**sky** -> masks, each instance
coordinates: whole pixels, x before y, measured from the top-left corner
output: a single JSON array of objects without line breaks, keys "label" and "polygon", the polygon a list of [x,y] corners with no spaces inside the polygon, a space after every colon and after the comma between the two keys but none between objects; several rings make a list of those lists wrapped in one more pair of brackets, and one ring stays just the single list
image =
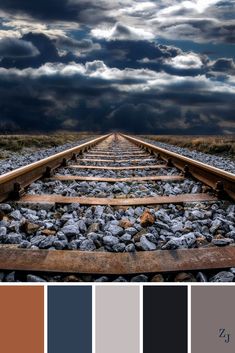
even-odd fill
[{"label": "sky", "polygon": [[26,0],[0,0],[0,132],[50,132],[61,130],[105,132],[110,131],[122,131],[130,133],[167,134],[235,134],[235,0],[157,0],[153,1],[137,0],[42,0],[38,1]]}]

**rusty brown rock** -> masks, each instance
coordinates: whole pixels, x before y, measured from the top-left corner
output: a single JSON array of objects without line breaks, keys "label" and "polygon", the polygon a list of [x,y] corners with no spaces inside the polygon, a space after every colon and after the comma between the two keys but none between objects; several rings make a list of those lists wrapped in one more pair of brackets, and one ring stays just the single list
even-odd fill
[{"label": "rusty brown rock", "polygon": [[182,272],[180,273],[179,273],[175,276],[174,281],[175,282],[196,282],[196,281],[195,277],[190,273]]},{"label": "rusty brown rock", "polygon": [[200,238],[199,236],[196,240],[196,243],[198,247],[203,246],[208,244],[208,242],[206,238],[207,237],[202,236]]},{"label": "rusty brown rock", "polygon": [[140,219],[140,223],[142,227],[145,227],[153,225],[155,221],[155,216],[151,214],[151,212],[147,210],[141,215]]},{"label": "rusty brown rock", "polygon": [[26,221],[23,225],[23,231],[27,233],[29,235],[33,234],[41,227],[37,224],[36,224]]},{"label": "rusty brown rock", "polygon": [[151,282],[164,282],[164,279],[162,275],[160,274],[156,274],[151,280]]},{"label": "rusty brown rock", "polygon": [[56,234],[56,231],[47,229],[43,229],[45,230],[42,230],[42,234],[46,236],[52,236]]},{"label": "rusty brown rock", "polygon": [[64,282],[82,282],[82,280],[80,279],[81,278],[75,275],[69,275],[64,278]]}]

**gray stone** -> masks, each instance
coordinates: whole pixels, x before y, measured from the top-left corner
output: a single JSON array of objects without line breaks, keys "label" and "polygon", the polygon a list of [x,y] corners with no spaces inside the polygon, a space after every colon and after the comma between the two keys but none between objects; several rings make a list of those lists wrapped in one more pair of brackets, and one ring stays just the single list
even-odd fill
[{"label": "gray stone", "polygon": [[75,225],[65,225],[61,230],[66,236],[66,237],[70,238],[76,236],[79,232],[79,230],[77,226]]},{"label": "gray stone", "polygon": [[71,250],[76,250],[80,247],[81,241],[79,240],[73,240],[69,243],[68,244],[68,249]]},{"label": "gray stone", "polygon": [[146,236],[141,236],[140,241],[140,245],[141,249],[147,251],[151,251],[156,250],[157,246],[156,248],[156,244],[153,243],[146,238]]},{"label": "gray stone", "polygon": [[0,227],[0,240],[1,238],[1,237],[5,237],[7,233],[7,228],[5,227]]},{"label": "gray stone", "polygon": [[227,233],[226,236],[235,240],[235,231],[230,231],[232,232]]},{"label": "gray stone", "polygon": [[210,232],[213,234],[220,228],[221,224],[222,224],[220,220],[217,219],[213,221],[211,226],[210,228]]},{"label": "gray stone", "polygon": [[34,222],[38,221],[39,219],[39,217],[35,215],[31,214],[27,215],[27,220],[33,223]]},{"label": "gray stone", "polygon": [[53,236],[48,236],[47,238],[40,242],[39,247],[41,249],[47,249],[51,247],[52,246],[53,246],[55,240],[58,240],[57,237]]},{"label": "gray stone", "polygon": [[12,208],[11,205],[5,203],[1,203],[3,204],[0,204],[0,210],[4,212],[11,212]]},{"label": "gray stone", "polygon": [[19,233],[20,224],[21,223],[17,221],[13,221],[9,224],[8,229],[9,231]]},{"label": "gray stone", "polygon": [[108,228],[108,231],[114,236],[119,236],[123,234],[123,228],[117,225],[115,225],[111,224]]},{"label": "gray stone", "polygon": [[97,248],[96,247],[94,243],[91,239],[86,239],[88,240],[84,240],[81,244],[80,246],[80,250],[85,251],[93,251]]},{"label": "gray stone", "polygon": [[131,279],[130,283],[131,282],[148,282],[148,277],[145,275],[141,274],[136,276],[132,278]]},{"label": "gray stone", "polygon": [[94,215],[96,218],[100,218],[103,214],[104,210],[104,207],[102,206],[96,206],[95,210]]},{"label": "gray stone", "polygon": [[104,236],[103,238],[103,242],[105,245],[112,246],[119,243],[119,239],[116,237],[111,235],[109,236]]},{"label": "gray stone", "polygon": [[67,242],[67,238],[65,234],[61,231],[60,231],[56,233],[57,238],[60,240],[66,240]]},{"label": "gray stone", "polygon": [[132,227],[128,227],[130,228],[126,228],[125,231],[125,232],[130,234],[132,236],[136,234],[137,232],[136,228]]},{"label": "gray stone", "polygon": [[179,232],[183,230],[183,223],[181,222],[174,222],[171,228],[171,230],[175,233],[179,231]]},{"label": "gray stone", "polygon": [[113,281],[114,282],[127,282],[127,281],[124,277],[120,276]]},{"label": "gray stone", "polygon": [[80,231],[82,232],[86,232],[87,230],[87,228],[85,222],[83,220],[79,220],[77,224]]},{"label": "gray stone", "polygon": [[185,235],[183,235],[180,237],[173,237],[165,244],[162,247],[163,250],[167,249],[171,250],[179,248],[186,248],[190,247],[196,242],[196,238],[194,234],[195,233],[189,233]]},{"label": "gray stone", "polygon": [[165,223],[164,223],[157,221],[156,222],[156,226],[161,229],[165,230],[169,232],[171,232],[171,228]]},{"label": "gray stone", "polygon": [[95,280],[95,282],[109,282],[109,280],[107,276],[103,276]]},{"label": "gray stone", "polygon": [[130,241],[132,237],[131,234],[126,233],[120,237],[120,240],[124,242],[126,242]]},{"label": "gray stone", "polygon": [[92,241],[96,241],[100,238],[99,237],[97,233],[95,233],[91,232],[93,233],[88,233],[88,238],[92,240]]},{"label": "gray stone", "polygon": [[128,244],[125,249],[126,252],[135,252],[136,250],[134,244]]},{"label": "gray stone", "polygon": [[29,241],[25,240],[24,240],[20,243],[19,248],[30,248],[31,247],[31,243]]},{"label": "gray stone", "polygon": [[231,244],[229,243],[233,243],[233,240],[229,238],[222,238],[220,239],[212,239],[212,244],[216,245],[217,246],[225,246]]},{"label": "gray stone", "polygon": [[22,236],[19,234],[15,233],[11,233],[7,235],[6,238],[6,242],[10,244],[20,244],[22,240]]},{"label": "gray stone", "polygon": [[119,244],[112,245],[114,246],[112,247],[114,252],[124,252],[125,250],[125,244],[121,243],[117,243]]},{"label": "gray stone", "polygon": [[30,241],[33,246],[38,246],[40,242],[42,242],[45,238],[46,240],[46,236],[41,235],[37,235],[37,236],[31,238]]},{"label": "gray stone", "polygon": [[206,275],[202,272],[198,272],[197,276],[196,277],[197,281],[200,282],[207,282],[208,280]]},{"label": "gray stone", "polygon": [[66,248],[68,244],[69,243],[65,240],[55,240],[53,246],[54,244],[55,249],[58,250],[62,250]]},{"label": "gray stone", "polygon": [[45,282],[47,281],[42,278],[38,276],[29,274],[27,276],[27,282]]},{"label": "gray stone", "polygon": [[12,272],[11,272],[5,276],[5,281],[8,282],[15,282],[15,271],[14,271]]},{"label": "gray stone", "polygon": [[148,240],[153,243],[157,244],[158,242],[158,240],[157,240],[155,235],[150,233],[146,233],[145,236],[147,239]]},{"label": "gray stone", "polygon": [[16,211],[12,211],[10,214],[11,217],[16,220],[21,220],[22,216],[20,211],[18,210],[14,210]]},{"label": "gray stone", "polygon": [[226,271],[222,271],[220,272],[214,276],[208,281],[212,282],[233,282],[234,278],[234,274],[230,272]]}]

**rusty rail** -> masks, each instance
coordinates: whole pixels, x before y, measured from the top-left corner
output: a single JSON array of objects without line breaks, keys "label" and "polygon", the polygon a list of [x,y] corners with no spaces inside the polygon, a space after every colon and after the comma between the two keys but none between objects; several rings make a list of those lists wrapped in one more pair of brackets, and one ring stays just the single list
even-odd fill
[{"label": "rusty rail", "polygon": [[140,139],[135,138],[127,135],[120,134],[128,140],[143,148],[147,149],[151,152],[157,153],[161,158],[167,162],[169,166],[171,165],[183,171],[186,175],[190,175],[201,181],[203,183],[211,187],[215,190],[221,195],[226,194],[230,196],[235,201],[235,175],[220,169],[203,163],[181,155],[156,146],[152,144],[146,142]]},{"label": "rusty rail", "polygon": [[0,176],[0,202],[1,202],[9,198],[19,198],[24,188],[45,175],[50,176],[51,171],[59,166],[66,165],[67,161],[73,159],[76,153],[83,152],[92,147],[105,139],[111,135],[104,135],[75,147],[53,155],[49,157],[19,168]]}]

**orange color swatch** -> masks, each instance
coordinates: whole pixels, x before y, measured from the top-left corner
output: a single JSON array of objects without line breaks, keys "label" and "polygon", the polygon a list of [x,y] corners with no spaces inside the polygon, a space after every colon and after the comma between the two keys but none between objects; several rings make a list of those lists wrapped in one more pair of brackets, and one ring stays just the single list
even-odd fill
[{"label": "orange color swatch", "polygon": [[44,288],[40,286],[0,286],[0,293],[0,352],[9,353],[44,353]]}]

